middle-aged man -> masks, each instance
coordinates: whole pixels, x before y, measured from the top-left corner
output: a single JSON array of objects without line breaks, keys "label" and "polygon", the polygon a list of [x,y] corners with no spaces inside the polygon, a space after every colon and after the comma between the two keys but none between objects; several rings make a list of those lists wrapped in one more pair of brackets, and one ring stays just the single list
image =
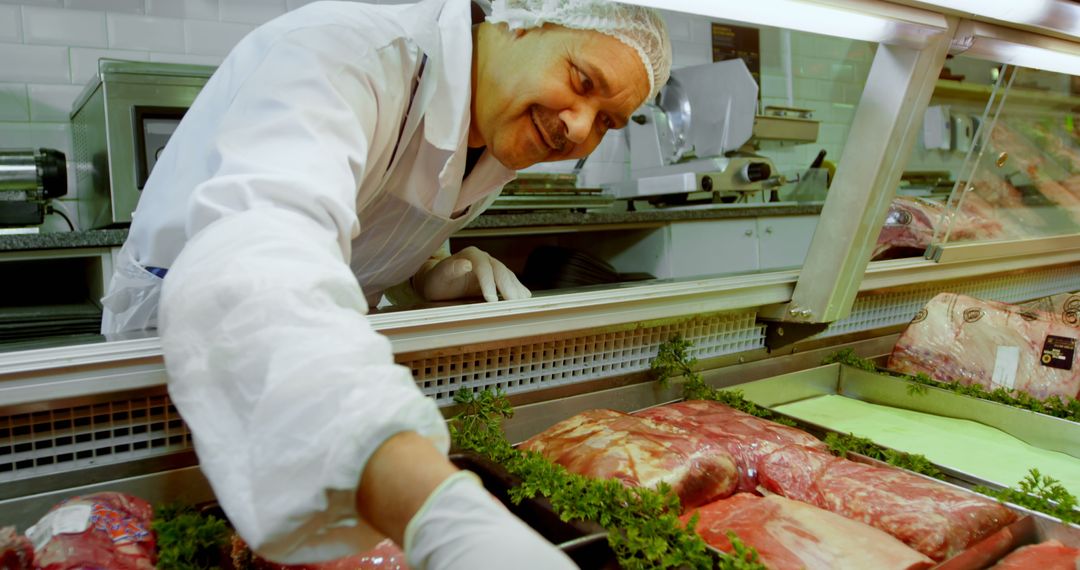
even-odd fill
[{"label": "middle-aged man", "polygon": [[327,560],[354,554],[365,546],[371,527],[403,545],[411,565],[421,568],[564,568],[570,561],[501,507],[468,472],[459,471],[447,460],[448,434],[436,404],[419,391],[408,370],[395,364],[389,340],[375,332],[364,315],[386,289],[404,282],[429,301],[482,295],[487,300],[526,298],[529,293],[503,265],[476,248],[435,254],[451,234],[479,214],[518,169],[540,162],[585,157],[609,129],[623,127],[634,110],[655,95],[670,73],[670,46],[662,20],[651,10],[596,0],[499,0],[485,21],[473,21],[469,0],[427,0],[410,6],[318,1],[269,22],[242,39],[205,86],[160,156],[140,202],[105,303],[105,333],[154,328],[158,315],[171,397],[191,429],[202,468],[237,532],[260,554],[283,563]]}]

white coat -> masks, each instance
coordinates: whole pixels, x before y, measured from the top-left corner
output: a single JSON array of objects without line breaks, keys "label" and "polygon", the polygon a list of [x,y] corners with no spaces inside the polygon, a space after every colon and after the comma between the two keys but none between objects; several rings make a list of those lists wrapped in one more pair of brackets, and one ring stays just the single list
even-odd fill
[{"label": "white coat", "polygon": [[[232,523],[255,550],[283,562],[327,560],[355,553],[361,544],[354,492],[367,459],[389,436],[408,429],[430,437],[443,451],[448,447],[447,429],[434,402],[421,394],[407,369],[395,364],[389,341],[374,331],[363,314],[383,289],[407,279],[451,233],[476,216],[514,174],[486,152],[463,183],[469,115],[472,44],[469,0],[427,0],[419,4],[387,6],[348,2],[316,2],[269,22],[244,37],[205,86],[158,161],[140,203],[106,305],[108,332],[150,326],[160,290],[160,332],[173,400],[192,431],[201,466]],[[144,267],[168,268],[164,281],[148,273]]]}]

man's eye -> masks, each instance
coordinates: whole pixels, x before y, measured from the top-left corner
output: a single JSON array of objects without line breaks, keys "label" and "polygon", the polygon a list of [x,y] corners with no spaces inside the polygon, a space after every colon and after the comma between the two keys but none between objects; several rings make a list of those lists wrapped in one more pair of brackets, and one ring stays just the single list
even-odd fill
[{"label": "man's eye", "polygon": [[587,93],[591,91],[593,87],[593,82],[589,77],[579,70],[578,69],[578,74],[579,80],[583,93]]}]

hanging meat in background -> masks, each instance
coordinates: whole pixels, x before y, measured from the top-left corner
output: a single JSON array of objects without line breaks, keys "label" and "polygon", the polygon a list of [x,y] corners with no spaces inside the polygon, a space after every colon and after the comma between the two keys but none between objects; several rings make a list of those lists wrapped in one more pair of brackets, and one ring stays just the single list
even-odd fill
[{"label": "hanging meat in background", "polygon": [[32,570],[34,559],[33,547],[28,538],[17,532],[14,527],[1,527],[0,532],[0,570]]},{"label": "hanging meat in background", "polygon": [[35,568],[42,570],[71,570],[94,569],[125,570],[153,570],[156,559],[155,537],[150,527],[154,512],[149,503],[137,497],[113,492],[103,492],[69,499],[55,506],[26,533],[35,547]]},{"label": "hanging meat in background", "polygon": [[991,568],[991,570],[1075,570],[1080,567],[1080,549],[1070,548],[1054,540],[1023,547],[1013,552]]},{"label": "hanging meat in background", "polygon": [[797,446],[789,446],[766,456],[760,463],[760,481],[766,490],[789,498],[808,503],[845,517],[868,524],[889,534],[936,561],[940,561],[958,553],[1015,520],[1016,515],[1001,504],[898,469],[870,466]]},{"label": "hanging meat in background", "polygon": [[938,381],[981,385],[991,390],[999,387],[1024,392],[1042,400],[1050,396],[1075,398],[1080,390],[1080,364],[1076,363],[1077,342],[1080,337],[1080,329],[1060,322],[1052,315],[1036,310],[944,292],[931,300],[917,315],[898,340],[888,362],[888,369],[907,374],[925,374]]},{"label": "hanging meat in background", "polygon": [[777,496],[761,498],[751,494],[742,493],[707,505],[681,517],[685,525],[695,512],[699,517],[696,530],[707,543],[723,551],[732,552],[727,533],[732,532],[744,543],[756,549],[762,563],[772,570],[860,570],[871,569],[892,570],[927,568],[933,564],[931,560],[880,530],[809,505]]},{"label": "hanging meat in background", "polygon": [[790,445],[800,445],[827,453],[825,444],[806,432],[753,416],[716,402],[704,401],[684,401],[652,408],[637,412],[636,416],[649,419],[661,424],[671,425],[704,436],[725,450],[735,459],[739,474],[738,492],[755,492],[758,486],[758,462],[761,458],[778,449]]},{"label": "hanging meat in background", "polygon": [[1014,129],[1014,125],[1000,120],[991,132],[991,141],[996,150],[1006,153],[1011,169],[1021,171],[1029,176],[1037,191],[1067,214],[1068,218],[1074,223],[1080,224],[1080,195],[1071,191],[1060,182],[1070,178],[1069,169],[1062,166],[1047,157],[1045,148],[1040,148]]},{"label": "hanging meat in background", "polygon": [[735,461],[730,454],[700,434],[612,410],[600,409],[587,411],[556,424],[522,444],[522,450],[537,452],[574,473],[597,479],[616,479],[627,485],[654,488],[661,482],[669,484],[678,495],[684,508],[691,508],[732,494],[738,482],[738,472]]},{"label": "hanging meat in background", "polygon": [[[920,198],[908,197],[896,197],[891,204],[872,254],[872,261],[908,257],[921,257],[934,240],[935,234],[940,233],[944,235],[944,225],[949,223],[945,215],[946,209],[941,203]],[[1006,237],[1002,223],[979,208],[985,204],[977,198],[968,203],[966,199],[961,211],[953,213],[949,242],[980,241],[992,241]]]}]

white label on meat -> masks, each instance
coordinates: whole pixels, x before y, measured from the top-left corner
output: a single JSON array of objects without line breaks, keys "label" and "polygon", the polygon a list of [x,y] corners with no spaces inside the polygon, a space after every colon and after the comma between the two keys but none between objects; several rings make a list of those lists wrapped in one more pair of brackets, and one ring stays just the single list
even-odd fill
[{"label": "white label on meat", "polygon": [[1013,346],[999,346],[997,350],[994,369],[992,379],[993,384],[1010,390],[1014,389],[1019,363],[1020,351],[1019,347]]},{"label": "white label on meat", "polygon": [[76,504],[61,507],[47,514],[35,525],[26,530],[26,535],[33,544],[35,550],[39,550],[45,546],[54,535],[69,533],[80,533],[86,531],[89,526],[92,508],[91,504]]}]

